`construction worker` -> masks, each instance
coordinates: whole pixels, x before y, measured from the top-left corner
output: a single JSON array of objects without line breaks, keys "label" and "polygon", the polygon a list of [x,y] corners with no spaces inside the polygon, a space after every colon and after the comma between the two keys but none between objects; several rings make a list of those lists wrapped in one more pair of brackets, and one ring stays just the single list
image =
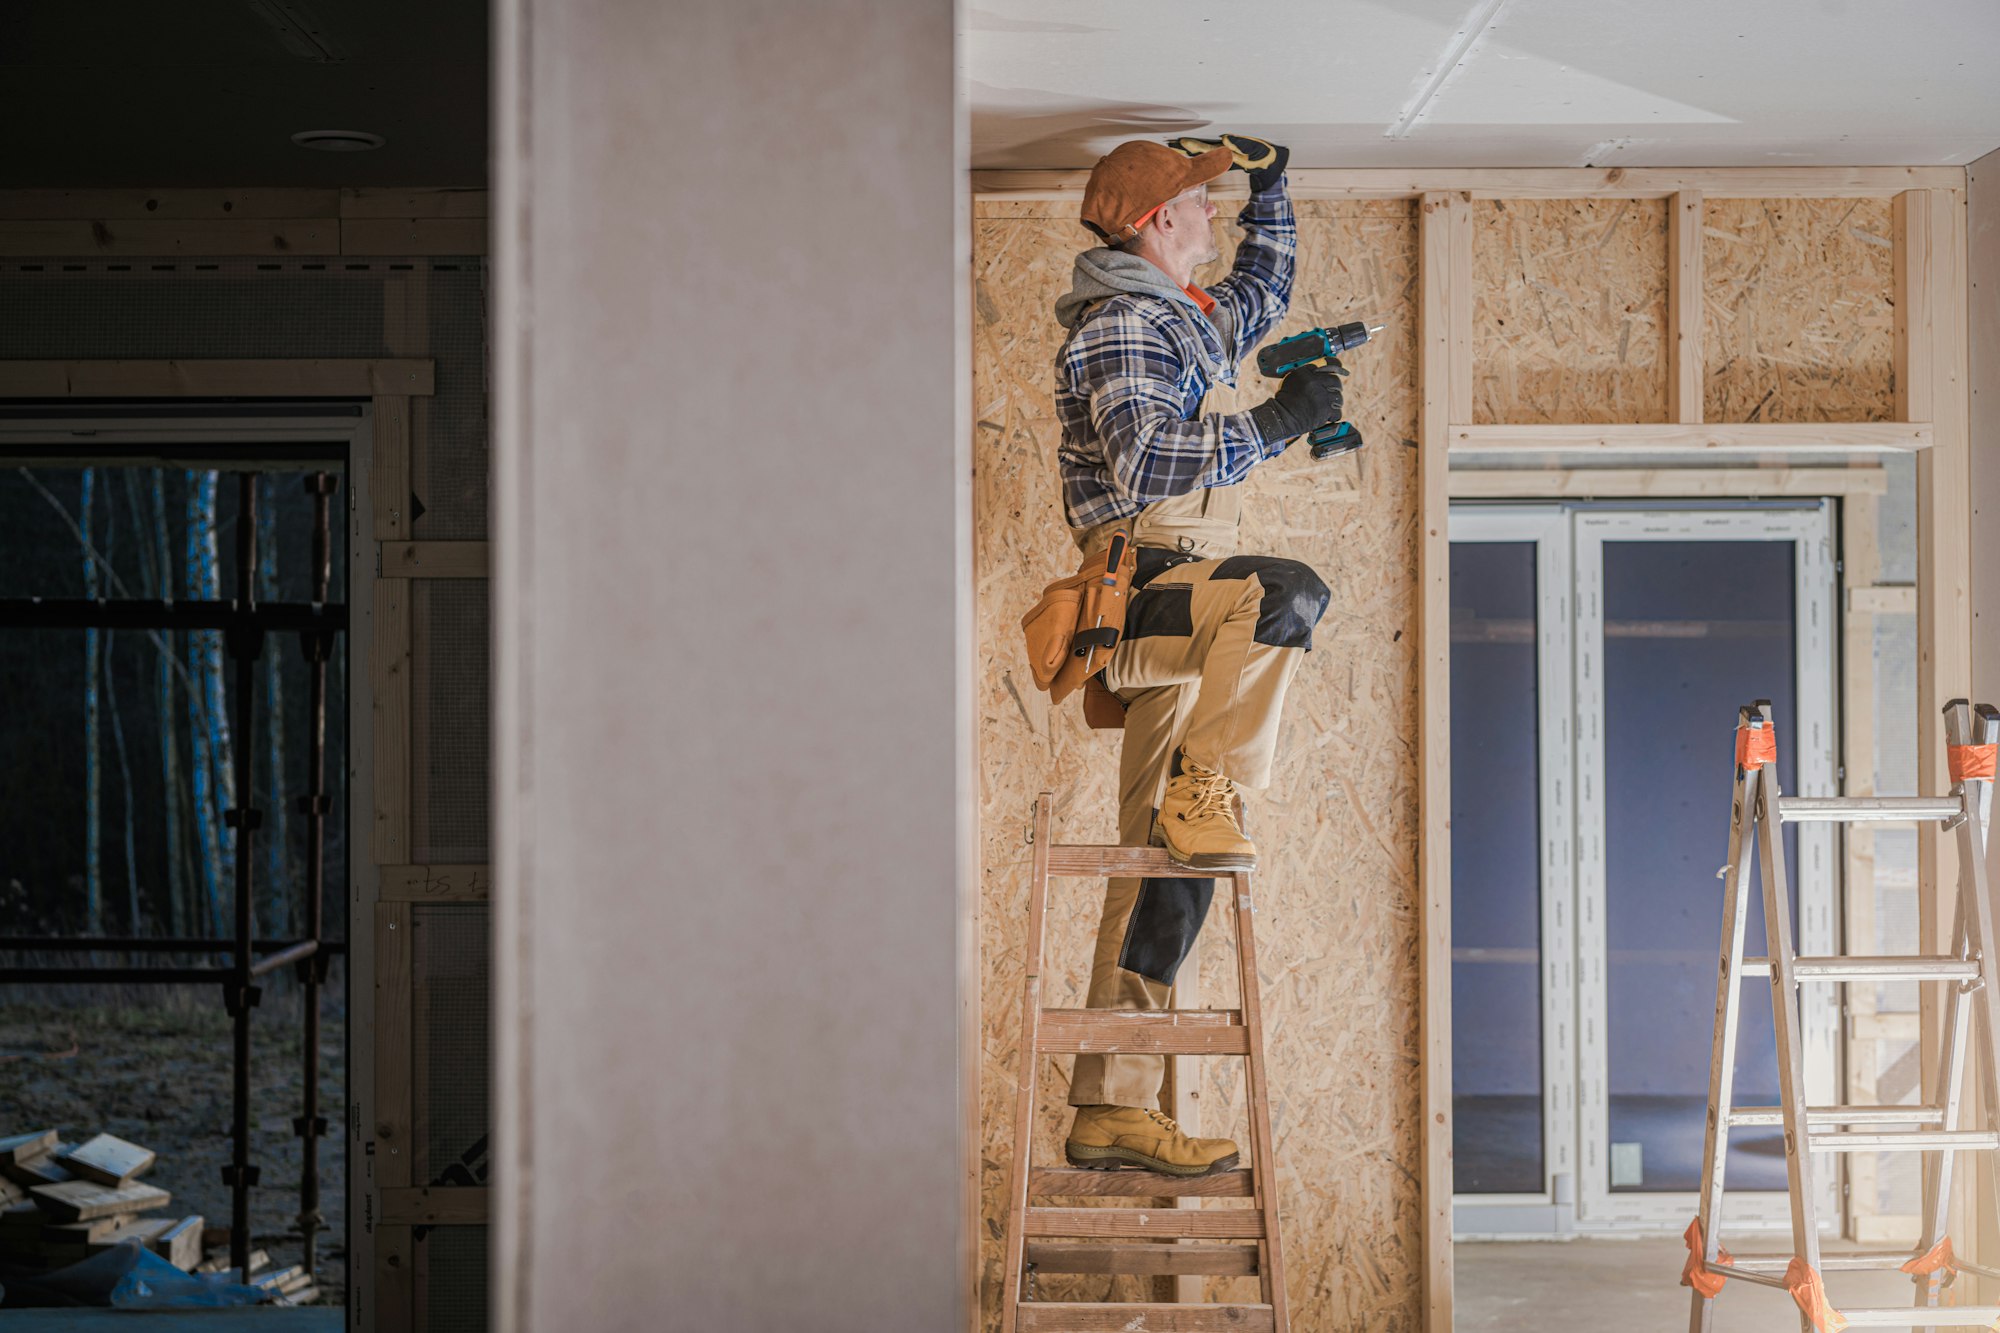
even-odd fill
[{"label": "construction worker", "polygon": [[[1272,398],[1243,413],[1203,412],[1203,398],[1215,383],[1234,385],[1237,364],[1282,320],[1290,300],[1297,232],[1283,174],[1287,149],[1235,134],[1221,141],[1125,142],[1096,164],[1085,190],[1081,220],[1106,243],[1075,260],[1073,288],[1056,302],[1055,317],[1070,333],[1057,357],[1055,401],[1062,428],[1059,462],[1067,523],[1086,558],[1105,552],[1114,531],[1130,531],[1138,559],[1122,638],[1094,686],[1110,692],[1125,709],[1120,778],[1120,842],[1163,845],[1175,864],[1210,872],[1253,869],[1256,852],[1241,823],[1238,790],[1269,784],[1284,694],[1328,600],[1328,589],[1311,568],[1294,560],[1236,553],[1241,481],[1316,426],[1340,420],[1340,378],[1324,367],[1293,371]],[[1182,1177],[1233,1168],[1239,1149],[1230,1139],[1189,1137],[1158,1108],[1165,1060],[1158,1055],[1078,1055],[1068,1101],[1077,1109],[1065,1156],[1081,1168],[1133,1165]],[[1210,907],[1212,878],[1111,879],[1098,935],[1087,1002],[1092,1008],[1162,1009]],[[1248,171],[1252,195],[1237,220],[1244,233],[1231,273],[1206,292],[1192,285],[1196,268],[1218,258],[1208,184],[1234,166]]]}]

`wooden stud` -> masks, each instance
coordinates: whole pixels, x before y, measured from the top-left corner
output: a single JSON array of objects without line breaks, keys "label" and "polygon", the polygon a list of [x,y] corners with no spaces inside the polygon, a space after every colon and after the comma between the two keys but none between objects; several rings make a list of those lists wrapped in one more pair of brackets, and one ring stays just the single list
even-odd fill
[{"label": "wooden stud", "polygon": [[1703,418],[1703,353],[1702,348],[1703,300],[1702,246],[1703,198],[1700,189],[1678,191],[1668,201],[1668,419],[1680,423],[1700,423]]},{"label": "wooden stud", "polygon": [[412,906],[402,903],[384,903],[376,907],[375,1010],[376,1057],[373,1174],[376,1186],[383,1192],[412,1185],[412,983],[414,958]]},{"label": "wooden stud", "polygon": [[1722,453],[1779,454],[1787,452],[1870,454],[1928,449],[1933,441],[1933,427],[1924,422],[1700,424],[1599,424],[1452,425],[1448,446],[1455,455],[1482,452],[1677,452],[1704,456]]},{"label": "wooden stud", "polygon": [[337,213],[342,219],[371,219],[486,218],[489,214],[489,192],[482,188],[445,187],[441,188],[349,188],[338,191]]},{"label": "wooden stud", "polygon": [[410,751],[410,650],[409,581],[380,579],[375,580],[371,668],[374,748],[374,827],[373,860],[378,864],[404,864],[409,861],[411,772]]},{"label": "wooden stud", "polygon": [[1879,585],[1875,586],[1849,586],[1847,604],[1850,615],[1858,617],[1886,614],[1914,615],[1917,608],[1916,587],[1909,585]]},{"label": "wooden stud", "polygon": [[95,220],[44,220],[0,221],[0,256],[23,259],[90,256],[129,256],[195,258],[222,256],[264,256],[339,255],[341,223],[331,220],[291,218],[285,219]]},{"label": "wooden stud", "polygon": [[1873,466],[1810,468],[1758,467],[1712,468],[1454,468],[1448,476],[1450,498],[1681,498],[1795,496],[1873,497],[1887,493],[1887,477],[1883,467]]},{"label": "wooden stud", "polygon": [[375,397],[371,477],[375,540],[386,541],[407,538],[409,530],[410,423],[409,398],[401,394]]},{"label": "wooden stud", "polygon": [[1418,852],[1421,893],[1420,952],[1420,1097],[1423,1141],[1421,1174],[1423,1327],[1433,1333],[1447,1333],[1452,1324],[1452,1148],[1450,963],[1449,542],[1448,452],[1452,444],[1450,424],[1471,419],[1471,211],[1462,196],[1434,192],[1423,196],[1419,215],[1421,287],[1419,457],[1417,589],[1420,606],[1418,656]]},{"label": "wooden stud", "polygon": [[331,189],[86,189],[82,190],[52,189],[0,190],[0,221],[231,221],[283,219],[331,220],[340,216],[340,191]]},{"label": "wooden stud", "polygon": [[434,392],[434,362],[419,359],[195,360],[140,360],[0,361],[0,397],[70,398],[163,397],[356,397],[385,394],[428,395]]},{"label": "wooden stud", "polygon": [[387,256],[480,256],[489,253],[489,223],[484,217],[466,218],[344,218],[339,224],[339,254],[354,257]]},{"label": "wooden stud", "polygon": [[384,865],[379,868],[378,902],[449,902],[486,901],[491,897],[492,867],[484,865]]},{"label": "wooden stud", "polygon": [[490,1218],[490,1190],[486,1187],[418,1187],[386,1188],[382,1192],[382,1222],[392,1225],[485,1225]]},{"label": "wooden stud", "polygon": [[381,577],[388,578],[485,578],[490,577],[490,546],[486,541],[383,541],[381,551]]},{"label": "wooden stud", "polygon": [[417,1326],[414,1282],[415,1272],[413,1232],[411,1226],[382,1224],[375,1229],[376,1262],[374,1291],[375,1309],[372,1324],[357,1310],[357,1327],[372,1328],[375,1333],[408,1333]]}]

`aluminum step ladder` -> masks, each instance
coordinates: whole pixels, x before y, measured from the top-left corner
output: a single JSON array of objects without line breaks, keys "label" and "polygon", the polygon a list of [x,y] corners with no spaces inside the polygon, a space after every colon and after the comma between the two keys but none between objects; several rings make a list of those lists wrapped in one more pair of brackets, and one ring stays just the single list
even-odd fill
[{"label": "aluminum step ladder", "polygon": [[[1958,1154],[2000,1149],[2000,965],[1987,889],[1985,824],[1990,805],[2000,710],[1955,699],[1943,709],[1953,785],[1947,797],[1786,798],[1779,788],[1771,704],[1761,700],[1739,711],[1729,853],[1724,870],[1724,914],[1699,1215],[1686,1231],[1689,1254],[1681,1281],[1692,1288],[1690,1333],[1709,1333],[1715,1299],[1729,1278],[1788,1292],[1799,1307],[1800,1329],[1828,1333],[1841,1327],[1990,1327],[2000,1320],[2000,1306],[1944,1306],[1943,1291],[1961,1271],[2000,1279],[2000,1272],[1955,1256],[1946,1230]],[[1941,956],[1798,957],[1794,952],[1781,825],[1812,822],[1935,822],[1957,833],[1958,866],[1952,950]],[[1919,1106],[1805,1106],[1798,988],[1802,983],[1908,981],[1945,985],[1942,1061]],[[1923,1236],[1914,1251],[1821,1254],[1815,1204],[1814,1155],[1863,1151],[1912,1151],[1924,1153]],[[1751,1127],[1783,1127],[1793,1245],[1791,1254],[1731,1254],[1719,1244],[1730,1130]],[[1743,980],[1769,978],[1782,1103],[1775,1107],[1737,1107],[1733,1087]],[[1868,1270],[1908,1272],[1915,1287],[1913,1306],[1837,1310],[1826,1295],[1823,1272]],[[1769,958],[1744,957],[1752,854],[1757,857]],[[1965,1069],[1975,1026],[1986,1124],[1970,1129],[1962,1124]]]},{"label": "aluminum step ladder", "polygon": [[[1044,790],[1035,804],[1022,1027],[1002,1295],[1002,1333],[1086,1333],[1097,1330],[1172,1330],[1176,1333],[1288,1333],[1249,874],[1213,877],[1230,880],[1237,947],[1238,1010],[1044,1009],[1040,995],[1049,879],[1053,877],[1189,877],[1157,848],[1051,844],[1053,792]],[[1034,1165],[1030,1159],[1039,1072],[1046,1056],[1089,1052],[1245,1057],[1250,1166],[1186,1180],[1140,1169],[1099,1170]],[[1052,1273],[1128,1274],[1183,1277],[1256,1276],[1261,1284],[1261,1303],[1058,1302],[1034,1299],[1037,1276]],[[1116,1208],[1035,1206],[1031,1198],[1112,1197],[1141,1201],[1138,1206]],[[1250,1207],[1202,1207],[1203,1198],[1249,1198]]]}]

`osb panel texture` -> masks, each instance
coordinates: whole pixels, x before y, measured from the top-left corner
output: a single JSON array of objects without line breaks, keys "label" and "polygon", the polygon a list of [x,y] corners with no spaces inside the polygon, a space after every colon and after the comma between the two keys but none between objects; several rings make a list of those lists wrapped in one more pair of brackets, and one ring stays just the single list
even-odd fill
[{"label": "osb panel texture", "polygon": [[1659,422],[1667,416],[1667,217],[1665,200],[1482,200],[1474,203],[1474,421],[1483,424]]},{"label": "osb panel texture", "polygon": [[[1301,205],[1301,250],[1295,302],[1280,333],[1367,316],[1387,317],[1388,333],[1349,357],[1348,410],[1369,441],[1356,455],[1316,464],[1301,446],[1254,472],[1247,484],[1242,550],[1305,560],[1328,581],[1333,598],[1289,697],[1273,787],[1249,800],[1265,871],[1256,880],[1258,937],[1289,1294],[1296,1330],[1410,1330],[1419,1327],[1420,1273],[1414,575],[1416,544],[1417,281],[1415,220],[1408,202],[1307,201]],[[982,1299],[989,1329],[996,1326],[1020,1032],[1030,813],[1037,790],[1056,789],[1059,841],[1116,840],[1116,736],[1085,730],[1076,702],[1054,711],[1033,687],[1017,638],[1017,621],[1046,581],[1075,568],[1058,498],[1051,366],[1062,335],[1049,312],[1086,240],[1070,204],[982,203],[975,214],[975,441],[982,865]],[[1070,879],[1052,885],[1044,1004],[1081,1006],[1101,887]],[[1204,1131],[1244,1138],[1239,1060],[1209,1060],[1200,1092]],[[1034,1160],[1059,1164],[1070,1058],[1047,1059],[1034,1121]],[[1234,1002],[1234,949],[1219,898],[1203,938],[1202,989],[1210,1006]],[[1148,1299],[1140,1278],[1047,1278],[1039,1283],[1043,1299]],[[1257,1299],[1254,1280],[1213,1280],[1209,1299]],[[1241,397],[1246,406],[1269,393],[1251,365]],[[1236,229],[1218,220],[1226,252],[1209,281],[1227,265]]]},{"label": "osb panel texture", "polygon": [[1888,199],[1707,200],[1704,221],[1704,302],[1705,416],[1716,423],[1893,420],[1893,207]]}]

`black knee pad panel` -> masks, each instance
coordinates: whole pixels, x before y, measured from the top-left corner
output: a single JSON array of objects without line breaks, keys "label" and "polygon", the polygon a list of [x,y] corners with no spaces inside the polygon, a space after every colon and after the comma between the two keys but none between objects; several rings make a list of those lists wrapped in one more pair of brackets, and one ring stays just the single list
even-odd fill
[{"label": "black knee pad panel", "polygon": [[1162,985],[1172,985],[1178,968],[1191,950],[1209,910],[1215,882],[1211,879],[1155,879],[1142,880],[1136,904],[1128,920],[1118,966]]},{"label": "black knee pad panel", "polygon": [[1221,561],[1210,580],[1258,578],[1263,590],[1254,640],[1262,645],[1311,649],[1311,632],[1330,601],[1330,590],[1310,567],[1296,560],[1263,556],[1234,556]]}]

